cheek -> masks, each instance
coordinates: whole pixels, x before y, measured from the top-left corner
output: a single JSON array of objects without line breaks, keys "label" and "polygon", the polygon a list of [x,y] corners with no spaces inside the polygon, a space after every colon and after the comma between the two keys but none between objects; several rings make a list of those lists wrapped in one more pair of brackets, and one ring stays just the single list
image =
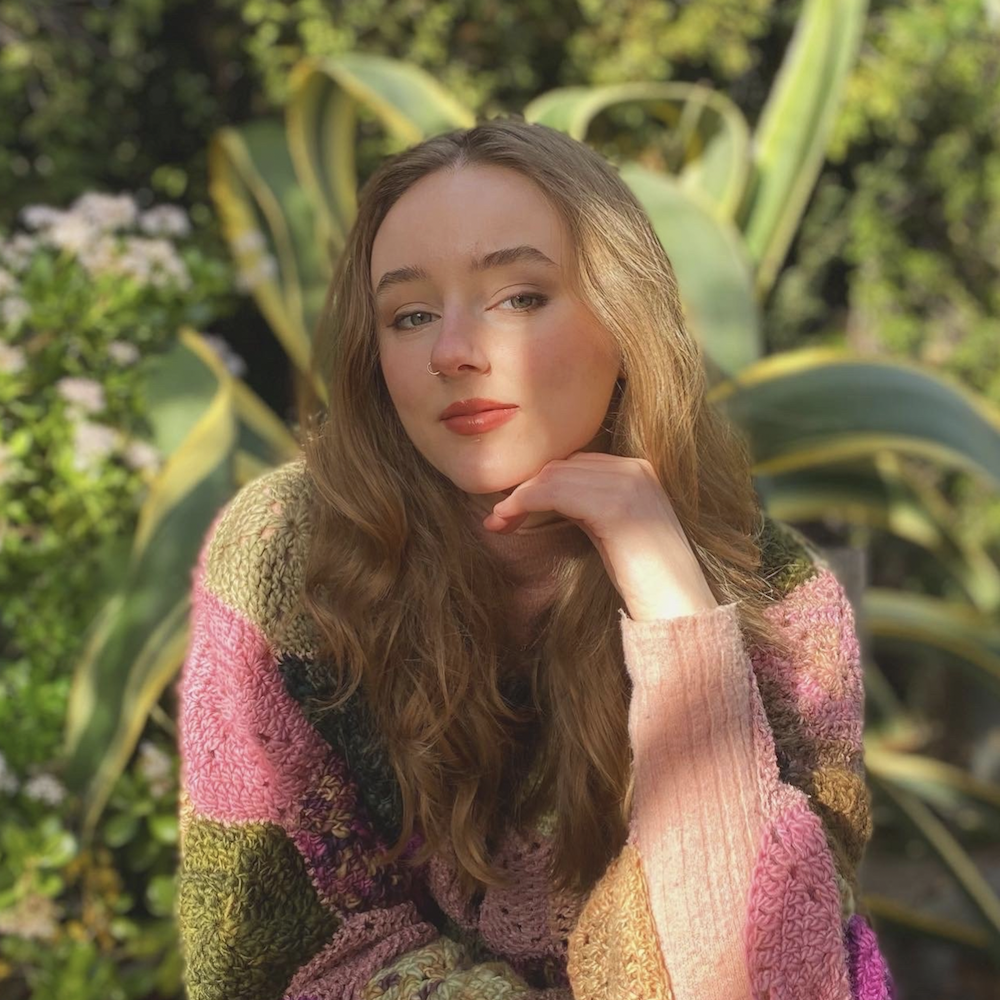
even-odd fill
[{"label": "cheek", "polygon": [[411,367],[399,352],[389,349],[381,348],[379,357],[384,380],[391,399],[398,410],[403,411],[409,407],[410,403],[409,395],[414,391],[413,385],[414,380],[410,371]]},{"label": "cheek", "polygon": [[560,325],[533,356],[531,379],[541,404],[561,409],[587,409],[592,404],[602,406],[609,379],[613,383],[618,371],[617,360],[609,349],[601,332],[588,325],[588,318],[582,315]]}]

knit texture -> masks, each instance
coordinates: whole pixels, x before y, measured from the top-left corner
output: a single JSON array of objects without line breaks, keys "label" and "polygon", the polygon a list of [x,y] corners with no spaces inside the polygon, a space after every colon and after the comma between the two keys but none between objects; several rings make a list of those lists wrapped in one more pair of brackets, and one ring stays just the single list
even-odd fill
[{"label": "knit texture", "polygon": [[[331,683],[316,659],[316,629],[297,600],[309,539],[310,479],[301,458],[247,484],[212,523],[193,573],[190,642],[178,689],[181,777],[178,918],[190,1000],[290,1000],[543,997],[549,1000],[743,1000],[890,1000],[893,983],[867,919],[856,911],[858,866],[872,831],[861,744],[863,689],[851,607],[831,570],[797,531],[768,518],[763,542],[764,568],[776,591],[771,620],[790,638],[794,656],[746,655],[733,604],[677,619],[636,623],[620,612],[624,659],[634,684],[628,722],[637,784],[628,842],[587,896],[556,890],[547,880],[555,816],[543,815],[532,827],[506,830],[492,859],[511,877],[510,885],[463,901],[453,854],[445,847],[419,869],[374,864],[401,830],[401,800],[394,774],[358,694],[336,712],[315,710]],[[506,536],[480,531],[519,585],[511,623],[525,642],[553,592],[553,568],[592,544],[578,526],[563,520]],[[421,845],[415,833],[403,859]]]}]

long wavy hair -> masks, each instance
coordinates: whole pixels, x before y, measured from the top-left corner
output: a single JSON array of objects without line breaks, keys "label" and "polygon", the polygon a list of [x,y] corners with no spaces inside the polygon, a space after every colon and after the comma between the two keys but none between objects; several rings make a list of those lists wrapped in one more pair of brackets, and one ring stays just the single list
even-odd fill
[{"label": "long wavy hair", "polygon": [[417,866],[443,845],[451,846],[465,896],[509,881],[490,859],[505,823],[527,823],[554,808],[552,879],[561,888],[587,893],[625,843],[632,804],[632,759],[628,731],[629,684],[617,618],[621,600],[595,549],[560,566],[555,591],[531,645],[517,649],[504,622],[512,585],[475,533],[466,495],[419,454],[398,419],[380,369],[370,262],[374,238],[389,209],[417,180],[439,170],[486,163],[515,170],[533,181],[562,216],[576,251],[569,279],[576,293],[619,343],[624,373],[613,392],[606,421],[612,454],[646,458],[655,469],[719,604],[736,602],[745,646],[782,645],[763,613],[774,594],[759,571],[762,519],[745,438],[706,401],[707,378],[702,351],[685,326],[675,273],[641,205],[609,160],[558,130],[508,115],[430,138],[381,163],[360,191],[357,215],[332,278],[316,340],[315,363],[327,396],[325,408],[314,395],[303,400],[299,415],[306,464],[315,486],[303,600],[321,635],[323,661],[334,671],[332,709],[360,690],[398,780],[402,806],[401,835],[380,861],[387,865],[402,856],[418,822],[424,844],[405,860]]}]

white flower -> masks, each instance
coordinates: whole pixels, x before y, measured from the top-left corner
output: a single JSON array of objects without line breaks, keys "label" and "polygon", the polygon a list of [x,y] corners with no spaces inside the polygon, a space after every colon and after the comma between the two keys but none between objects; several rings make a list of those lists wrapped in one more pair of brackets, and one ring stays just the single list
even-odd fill
[{"label": "white flower", "polygon": [[26,366],[26,362],[23,350],[20,348],[0,342],[0,373],[11,374],[16,374],[24,370]]},{"label": "white flower", "polygon": [[2,754],[0,754],[0,792],[11,794],[17,791],[19,785],[16,777]]},{"label": "white flower", "polygon": [[15,273],[21,273],[26,269],[39,243],[37,238],[25,233],[17,233],[7,241],[0,240],[0,260]]},{"label": "white flower", "polygon": [[25,797],[51,805],[57,805],[62,802],[66,795],[65,787],[52,775],[47,773],[40,773],[27,780],[24,784],[22,791]]},{"label": "white flower", "polygon": [[183,290],[189,290],[193,284],[186,266],[169,240],[128,236],[121,240],[104,235],[80,253],[79,259],[81,264],[92,277],[108,274],[135,279],[144,284],[151,283],[159,287],[173,285]]},{"label": "white flower", "polygon": [[78,253],[92,243],[98,237],[100,230],[84,217],[67,212],[63,217],[54,222],[49,228],[44,231],[42,238],[48,244],[73,253]]},{"label": "white flower", "polygon": [[166,239],[148,239],[134,238],[130,243],[131,252],[144,256],[153,273],[152,282],[160,287],[173,284],[185,289],[191,288],[191,280],[185,264],[178,254],[173,244]]},{"label": "white flower", "polygon": [[118,248],[116,238],[106,235],[102,235],[91,244],[82,250],[78,258],[81,265],[91,277],[97,277],[103,273],[115,273],[114,269],[118,256]]},{"label": "white flower", "polygon": [[139,226],[145,234],[152,236],[162,236],[185,237],[191,233],[191,225],[186,212],[177,206],[169,205],[160,205],[152,208],[142,213],[139,219]]},{"label": "white flower", "polygon": [[95,192],[87,192],[76,199],[71,208],[72,212],[99,230],[109,232],[126,229],[135,225],[139,211],[134,199],[130,194],[124,193],[117,195]]},{"label": "white flower", "polygon": [[266,240],[261,230],[251,229],[242,234],[232,241],[231,247],[234,253],[239,254],[251,254],[265,250],[267,246]]},{"label": "white flower", "polygon": [[277,276],[279,272],[278,264],[276,258],[271,255],[263,255],[250,268],[239,268],[236,279],[236,286],[240,291],[249,292],[264,282]]},{"label": "white flower", "polygon": [[126,464],[135,471],[154,470],[161,466],[162,456],[158,449],[146,442],[139,440],[133,440],[127,444],[123,451],[123,458]]},{"label": "white flower", "polygon": [[45,229],[64,216],[64,212],[51,206],[43,205],[30,205],[22,209],[21,216],[23,223],[30,229]]},{"label": "white flower", "polygon": [[230,373],[239,378],[244,376],[247,371],[247,365],[243,358],[233,350],[229,343],[219,335],[213,334],[206,334],[202,337],[219,358]]},{"label": "white flower", "polygon": [[94,413],[104,409],[106,403],[104,389],[97,381],[83,377],[65,376],[56,383],[57,390],[62,397],[73,406],[86,413]]},{"label": "white flower", "polygon": [[75,469],[82,472],[95,471],[100,462],[113,452],[119,443],[120,437],[119,433],[115,428],[83,420],[74,424],[74,447],[75,451],[73,463]]},{"label": "white flower", "polygon": [[0,912],[0,934],[11,935],[23,938],[51,941],[57,938],[59,931],[59,921],[64,911],[50,898],[36,893],[22,899],[13,907]]},{"label": "white flower", "polygon": [[26,300],[18,296],[4,298],[0,303],[0,321],[3,325],[14,326],[18,324],[30,314],[31,308]]},{"label": "white flower", "polygon": [[138,361],[141,355],[139,350],[134,344],[124,341],[113,341],[108,344],[108,352],[111,357],[117,364],[124,365],[129,365]]},{"label": "white flower", "polygon": [[0,297],[19,288],[19,284],[12,274],[0,267]]}]

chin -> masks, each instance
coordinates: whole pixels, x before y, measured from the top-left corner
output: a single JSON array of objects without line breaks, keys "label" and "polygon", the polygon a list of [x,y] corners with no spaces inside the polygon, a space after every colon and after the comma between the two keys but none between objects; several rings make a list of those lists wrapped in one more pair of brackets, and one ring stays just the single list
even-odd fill
[{"label": "chin", "polygon": [[509,495],[519,485],[535,473],[527,469],[522,474],[508,472],[504,474],[491,473],[484,470],[455,469],[449,470],[443,469],[444,474],[460,489],[466,493],[476,495],[487,495],[501,493]]}]

